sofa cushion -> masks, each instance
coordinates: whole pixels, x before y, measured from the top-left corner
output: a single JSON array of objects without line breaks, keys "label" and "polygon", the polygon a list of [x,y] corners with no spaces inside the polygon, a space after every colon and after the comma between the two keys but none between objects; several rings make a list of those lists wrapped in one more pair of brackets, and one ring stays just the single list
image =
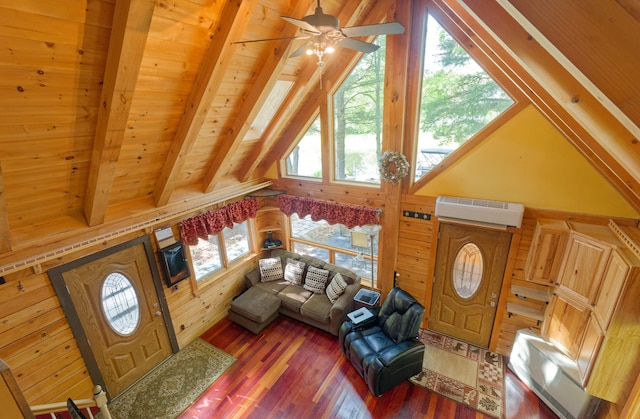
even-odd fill
[{"label": "sofa cushion", "polygon": [[276,296],[270,293],[260,290],[256,287],[252,287],[234,300],[231,305],[230,310],[246,318],[258,323],[266,321],[270,317],[279,309],[281,302]]},{"label": "sofa cushion", "polygon": [[328,324],[330,321],[330,313],[332,305],[327,296],[318,294],[312,294],[310,298],[304,303],[300,309],[301,314],[306,317],[310,318],[324,324]]},{"label": "sofa cushion", "polygon": [[329,300],[332,304],[336,302],[339,296],[343,294],[348,284],[347,284],[340,273],[336,273],[333,277],[326,289],[326,294]]},{"label": "sofa cushion", "polygon": [[301,307],[309,298],[313,293],[309,291],[298,285],[293,285],[289,284],[283,289],[279,292],[277,296],[281,301],[283,306],[295,311],[299,312]]},{"label": "sofa cushion", "polygon": [[307,271],[304,284],[305,289],[317,294],[324,294],[326,285],[328,279],[329,271],[327,270],[317,268],[310,266]]},{"label": "sofa cushion", "polygon": [[279,256],[278,257],[263,259],[259,259],[259,266],[260,272],[261,282],[267,282],[272,281],[279,280],[283,278],[283,272],[281,260]]},{"label": "sofa cushion", "polygon": [[294,285],[302,285],[303,274],[305,266],[305,262],[294,260],[288,257],[287,264],[285,268],[284,275],[285,280]]},{"label": "sofa cushion", "polygon": [[276,295],[290,284],[287,280],[282,279],[277,281],[260,282],[253,286],[265,291],[267,291],[274,295]]}]

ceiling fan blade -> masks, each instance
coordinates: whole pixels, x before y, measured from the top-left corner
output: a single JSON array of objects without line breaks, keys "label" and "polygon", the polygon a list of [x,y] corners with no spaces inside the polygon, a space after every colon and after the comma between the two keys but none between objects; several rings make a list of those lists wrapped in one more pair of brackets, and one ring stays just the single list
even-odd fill
[{"label": "ceiling fan blade", "polygon": [[257,42],[261,42],[279,40],[289,40],[302,39],[306,39],[310,38],[310,35],[306,36],[283,37],[269,38],[253,40],[248,40],[232,42],[231,44],[241,44]]},{"label": "ceiling fan blade", "polygon": [[405,29],[403,25],[397,22],[390,22],[388,23],[376,24],[359,26],[347,27],[341,29],[345,36],[350,37],[370,36],[386,34],[392,35],[393,34],[400,34],[404,33]]},{"label": "ceiling fan blade", "polygon": [[298,48],[290,55],[289,54],[289,58],[294,58],[302,55],[305,54],[308,47],[308,44],[306,44]]},{"label": "ceiling fan blade", "polygon": [[380,46],[373,44],[358,40],[346,38],[337,43],[337,46],[346,48],[366,53],[369,53],[377,50]]},{"label": "ceiling fan blade", "polygon": [[285,16],[281,16],[281,18],[288,22],[293,24],[304,30],[314,34],[320,34],[321,32],[315,27],[303,20]]}]

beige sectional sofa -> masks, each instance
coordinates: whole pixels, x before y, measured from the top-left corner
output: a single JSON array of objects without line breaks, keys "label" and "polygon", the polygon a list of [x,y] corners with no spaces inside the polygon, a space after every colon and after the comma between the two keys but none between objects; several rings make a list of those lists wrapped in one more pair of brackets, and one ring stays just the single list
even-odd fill
[{"label": "beige sectional sofa", "polygon": [[[278,315],[273,313],[276,309],[280,313],[326,331],[336,336],[347,314],[354,310],[354,298],[360,288],[360,277],[352,271],[323,261],[317,258],[294,253],[281,249],[273,249],[269,257],[262,260],[259,267],[247,274],[245,280],[248,290],[234,301],[229,312],[229,319],[257,333]],[[317,275],[328,275],[326,283],[322,286],[315,279]],[[271,262],[272,271],[267,271],[262,262]],[[276,258],[280,259],[280,266],[274,265]],[[301,276],[302,283],[295,284]],[[295,262],[287,269],[288,262]],[[292,270],[296,278],[292,280]],[[335,277],[339,272],[341,279]],[[342,294],[338,292],[343,288]]]}]

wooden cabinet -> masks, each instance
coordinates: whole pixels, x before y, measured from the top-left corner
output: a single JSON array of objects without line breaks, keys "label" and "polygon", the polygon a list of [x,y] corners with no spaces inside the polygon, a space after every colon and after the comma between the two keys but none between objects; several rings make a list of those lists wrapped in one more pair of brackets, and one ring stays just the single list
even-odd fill
[{"label": "wooden cabinet", "polygon": [[601,318],[605,321],[609,317],[608,325],[603,327],[605,336],[600,348],[587,385],[587,390],[590,394],[617,404],[622,404],[627,398],[640,372],[640,293],[640,258],[634,253],[625,248],[616,250],[612,255],[611,263],[603,281],[601,291],[598,296],[594,310],[596,319]]},{"label": "wooden cabinet", "polygon": [[574,293],[576,298],[581,299],[585,305],[590,305],[594,303],[599,287],[613,247],[610,243],[594,238],[576,231],[572,231],[569,236],[566,250],[560,270],[557,284],[558,288],[570,293]]},{"label": "wooden cabinet", "polygon": [[631,390],[640,371],[640,260],[640,249],[633,240],[620,234],[624,229],[595,225],[569,223],[570,231],[558,277],[556,290],[550,302],[542,329],[543,336],[575,361],[583,385],[591,395],[616,403],[623,403]]},{"label": "wooden cabinet", "polygon": [[525,265],[525,280],[548,285],[556,283],[557,279],[570,230],[569,225],[563,221],[543,219],[538,219],[536,225],[531,245]]},{"label": "wooden cabinet", "polygon": [[582,385],[585,386],[589,380],[591,370],[599,353],[600,346],[604,336],[604,332],[597,320],[593,315],[589,315],[585,327],[584,335],[580,344],[576,360],[579,373],[582,380]]},{"label": "wooden cabinet", "polygon": [[550,304],[543,327],[542,332],[545,337],[564,352],[571,358],[575,360],[578,356],[584,336],[585,330],[589,320],[590,310],[585,306],[577,303],[571,299],[572,294],[564,295],[560,292],[555,294],[551,300]]}]

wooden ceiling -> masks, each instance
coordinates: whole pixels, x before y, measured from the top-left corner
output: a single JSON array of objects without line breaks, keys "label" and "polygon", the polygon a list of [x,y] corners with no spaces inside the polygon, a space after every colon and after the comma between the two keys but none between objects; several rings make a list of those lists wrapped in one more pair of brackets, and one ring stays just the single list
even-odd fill
[{"label": "wooden ceiling", "polygon": [[[317,103],[321,70],[310,57],[287,58],[301,41],[275,41],[243,44],[236,41],[296,35],[296,27],[279,18],[283,15],[301,17],[314,12],[316,0],[57,0],[0,0],[0,70],[2,87],[0,124],[0,265],[8,260],[1,254],[39,245],[43,237],[35,237],[38,231],[55,231],[63,237],[80,228],[106,227],[139,212],[158,213],[176,204],[232,190],[241,191],[259,187],[274,159],[279,158],[314,112],[307,103]],[[496,37],[490,43],[503,51],[536,90],[532,95],[543,98],[539,107],[548,106],[548,115],[633,206],[640,209],[640,65],[640,9],[634,0],[463,1],[437,0],[471,21],[468,26]],[[324,12],[339,16],[342,26],[377,23],[393,18],[394,0],[322,1]],[[293,86],[260,139],[242,141],[277,80],[293,81]],[[356,58],[349,51],[340,51],[322,71],[336,72]],[[416,4],[429,5],[429,0],[416,0]]]}]

